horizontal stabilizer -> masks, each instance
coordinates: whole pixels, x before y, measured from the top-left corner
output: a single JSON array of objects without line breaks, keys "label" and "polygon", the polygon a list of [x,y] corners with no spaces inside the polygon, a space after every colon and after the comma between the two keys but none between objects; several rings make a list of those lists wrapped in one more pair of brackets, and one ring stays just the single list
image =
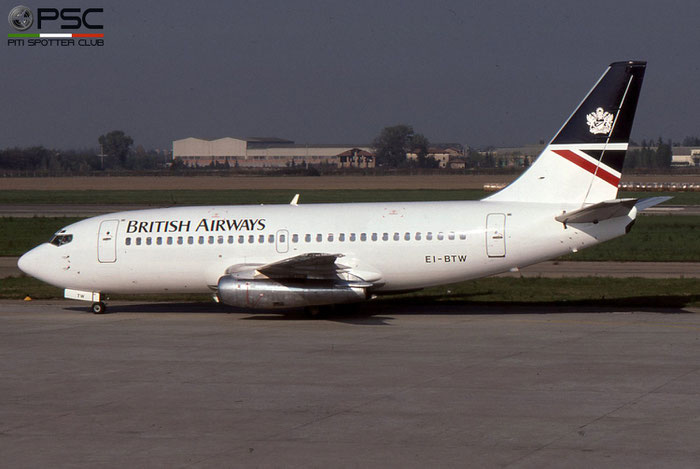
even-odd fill
[{"label": "horizontal stabilizer", "polygon": [[653,197],[649,198],[641,199],[635,204],[638,212],[662,203],[673,198],[672,196],[660,196],[658,197]]},{"label": "horizontal stabilizer", "polygon": [[625,216],[634,208],[638,201],[638,199],[629,198],[631,199],[617,199],[608,201],[604,201],[587,207],[569,212],[566,212],[554,218],[565,225],[572,223],[597,223],[600,221],[618,217]]}]

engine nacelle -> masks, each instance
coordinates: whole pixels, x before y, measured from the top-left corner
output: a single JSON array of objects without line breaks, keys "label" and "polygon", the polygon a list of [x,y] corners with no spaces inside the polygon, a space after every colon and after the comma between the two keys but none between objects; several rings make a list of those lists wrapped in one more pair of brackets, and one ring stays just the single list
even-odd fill
[{"label": "engine nacelle", "polygon": [[225,304],[241,308],[270,309],[288,308],[359,302],[367,300],[366,288],[346,285],[339,285],[328,282],[294,281],[282,283],[272,280],[242,280],[227,276],[219,278],[217,295],[220,301]]}]

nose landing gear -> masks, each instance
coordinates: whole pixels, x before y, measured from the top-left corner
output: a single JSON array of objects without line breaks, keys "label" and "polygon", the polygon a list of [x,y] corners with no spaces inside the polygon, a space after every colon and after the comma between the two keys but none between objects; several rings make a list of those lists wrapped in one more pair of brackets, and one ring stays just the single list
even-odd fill
[{"label": "nose landing gear", "polygon": [[102,294],[99,292],[84,291],[68,289],[64,289],[64,297],[70,299],[82,301],[88,301],[92,302],[90,309],[94,314],[102,314],[106,313],[107,308],[105,304],[102,300]]}]

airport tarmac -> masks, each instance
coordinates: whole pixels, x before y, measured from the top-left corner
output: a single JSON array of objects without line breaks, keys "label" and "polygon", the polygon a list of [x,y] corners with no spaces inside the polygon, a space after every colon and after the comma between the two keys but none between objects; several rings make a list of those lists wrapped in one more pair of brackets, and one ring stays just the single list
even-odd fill
[{"label": "airport tarmac", "polygon": [[0,301],[0,453],[5,467],[469,467],[698,467],[700,447],[700,309],[677,310],[523,306],[429,305],[384,302],[354,314],[309,321],[298,313],[268,314],[227,313],[211,304],[165,304],[111,303],[111,315],[86,314],[84,305],[67,301],[33,302]]}]

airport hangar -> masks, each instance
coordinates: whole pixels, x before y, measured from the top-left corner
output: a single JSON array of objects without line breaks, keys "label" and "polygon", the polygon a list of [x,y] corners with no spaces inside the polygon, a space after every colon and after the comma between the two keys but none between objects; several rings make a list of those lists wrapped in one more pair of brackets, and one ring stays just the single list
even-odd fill
[{"label": "airport hangar", "polygon": [[365,144],[354,145],[350,144],[295,144],[294,141],[277,138],[239,138],[227,137],[211,140],[190,137],[173,141],[173,160],[180,160],[186,165],[192,167],[200,167],[214,165],[228,165],[232,167],[289,167],[327,164],[339,167],[348,167],[371,168],[376,165],[372,148]]},{"label": "airport hangar", "polygon": [[[269,168],[328,165],[340,168],[374,168],[376,164],[374,150],[369,144],[295,144],[294,141],[277,138],[241,138],[227,137],[211,140],[191,137],[173,141],[173,161],[178,160],[190,167],[203,167],[215,165],[227,165],[232,167]],[[437,160],[441,169],[461,163],[464,168],[464,152],[461,144],[449,143],[435,144],[429,148],[428,154]],[[417,154],[408,152],[407,159],[417,159]]]}]

